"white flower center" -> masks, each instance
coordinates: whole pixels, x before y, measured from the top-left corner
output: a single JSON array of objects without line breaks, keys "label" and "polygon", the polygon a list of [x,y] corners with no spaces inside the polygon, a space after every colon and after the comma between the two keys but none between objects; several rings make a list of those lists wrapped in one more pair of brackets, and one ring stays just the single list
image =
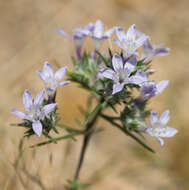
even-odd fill
[{"label": "white flower center", "polygon": [[152,132],[153,136],[157,137],[161,136],[166,133],[166,128],[159,126],[159,124],[158,124],[154,126],[153,125]]},{"label": "white flower center", "polygon": [[115,79],[115,81],[114,79],[115,83],[121,83],[119,84],[123,83],[127,83],[128,78],[127,73],[124,69],[119,70],[116,74]]},{"label": "white flower center", "polygon": [[28,112],[28,114],[27,114],[32,120],[37,121],[35,120],[40,120],[42,116],[42,112],[39,106],[33,105]]},{"label": "white flower center", "polygon": [[57,88],[58,86],[58,81],[53,77],[49,78],[48,79],[46,82],[46,87],[49,88]]},{"label": "white flower center", "polygon": [[132,40],[132,39],[128,39],[124,41],[122,41],[122,45],[125,52],[130,55],[130,54],[134,53],[136,49],[136,45],[135,41]]}]

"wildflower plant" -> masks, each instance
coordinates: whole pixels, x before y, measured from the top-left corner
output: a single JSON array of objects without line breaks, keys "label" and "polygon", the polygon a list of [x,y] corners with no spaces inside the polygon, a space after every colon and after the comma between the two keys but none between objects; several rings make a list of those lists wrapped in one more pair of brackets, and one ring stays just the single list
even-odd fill
[{"label": "wildflower plant", "polygon": [[[65,139],[73,138],[79,135],[83,135],[83,144],[81,148],[81,152],[73,181],[69,181],[65,188],[75,190],[85,187],[86,185],[79,182],[79,175],[83,162],[86,149],[92,136],[96,130],[96,121],[101,118],[118,129],[136,142],[150,152],[155,152],[144,140],[145,134],[154,137],[161,145],[165,144],[162,138],[175,136],[177,130],[166,125],[170,117],[169,110],[163,112],[159,119],[157,113],[148,109],[147,105],[151,98],[162,93],[169,86],[169,81],[165,80],[158,82],[149,79],[149,75],[153,74],[151,67],[152,59],[156,56],[163,56],[169,54],[169,49],[162,47],[155,47],[151,45],[149,36],[139,31],[134,24],[126,31],[123,28],[116,26],[104,31],[104,24],[99,20],[94,23],[90,23],[83,27],[78,27],[73,30],[73,35],[72,39],[74,43],[76,52],[76,56],[71,58],[74,67],[73,71],[67,71],[66,67],[59,68],[55,73],[51,64],[46,61],[42,69],[37,72],[44,83],[47,94],[47,98],[45,98],[45,90],[42,90],[33,101],[31,93],[27,90],[23,94],[23,103],[26,110],[25,114],[13,108],[12,113],[23,120],[23,122],[15,125],[24,127],[27,129],[24,135],[28,137],[35,135],[39,136],[44,135],[48,140],[32,146],[35,147],[50,144]],[[72,83],[78,83],[80,87],[89,92],[91,96],[95,99],[96,105],[93,109],[87,109],[85,113],[85,123],[82,130],[75,129],[59,122],[60,118],[58,114],[58,105],[56,101],[56,93],[58,88]],[[107,51],[103,52],[100,49],[104,40],[113,38],[114,44],[120,48],[120,51],[116,52],[109,48]],[[83,44],[86,38],[91,38],[94,42],[94,51],[90,52],[83,50]],[[62,128],[69,134],[54,138],[51,132],[59,133],[57,126]],[[57,32],[67,38],[71,36],[59,28]],[[115,114],[104,114],[106,109],[112,109]],[[63,77],[67,74],[68,80],[62,81]],[[121,105],[121,110],[116,108]],[[138,53],[140,48],[142,53]],[[113,37],[115,34],[116,38]]]}]

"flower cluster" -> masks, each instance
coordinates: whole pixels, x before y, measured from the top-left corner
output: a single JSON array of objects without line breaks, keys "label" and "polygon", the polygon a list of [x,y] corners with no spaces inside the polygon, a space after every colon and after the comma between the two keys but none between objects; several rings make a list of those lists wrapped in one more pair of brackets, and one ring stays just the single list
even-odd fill
[{"label": "flower cluster", "polygon": [[24,123],[18,124],[20,125],[29,128],[29,129],[30,130],[26,131],[26,136],[29,136],[35,133],[37,136],[41,136],[41,135],[44,129],[44,134],[48,133],[51,129],[55,129],[56,117],[56,112],[57,104],[55,103],[55,99],[56,91],[57,87],[62,86],[69,84],[69,81],[65,81],[61,82],[60,81],[64,76],[66,73],[66,67],[61,68],[54,74],[53,70],[52,65],[47,62],[45,62],[44,66],[43,71],[39,70],[38,73],[40,77],[43,81],[45,85],[48,97],[47,101],[45,98],[45,90],[43,90],[36,95],[35,99],[32,98],[32,94],[27,90],[24,92],[23,97],[23,102],[26,112],[26,113],[21,112],[15,109],[12,110],[12,114],[13,114],[20,118],[24,120]]},{"label": "flower cluster", "polygon": [[[128,30],[124,30],[121,26],[115,26],[105,31],[104,24],[98,19],[95,23],[90,23],[83,27],[78,27],[73,30],[72,38],[75,45],[76,55],[73,59],[74,70],[67,72],[67,68],[63,67],[54,73],[52,65],[45,61],[43,69],[37,72],[44,83],[48,97],[46,100],[44,90],[39,93],[34,100],[28,89],[23,96],[23,102],[27,113],[23,113],[14,109],[11,113],[24,120],[23,126],[29,127],[27,135],[35,134],[39,137],[42,133],[47,135],[52,128],[56,133],[57,114],[56,91],[58,87],[66,85],[71,81],[80,84],[81,87],[90,92],[92,96],[94,96],[101,106],[101,111],[92,113],[97,113],[94,118],[98,117],[102,117],[112,124],[116,126],[128,135],[139,142],[145,147],[148,147],[135,136],[135,132],[140,135],[147,134],[156,138],[163,145],[162,137],[171,137],[178,133],[176,129],[165,126],[169,118],[169,111],[164,111],[159,120],[156,112],[151,112],[150,124],[146,122],[150,112],[147,108],[148,101],[153,97],[160,94],[169,86],[169,80],[163,80],[157,83],[153,80],[149,80],[149,76],[154,72],[150,69],[152,59],[157,56],[163,56],[169,54],[169,48],[165,48],[160,46],[151,46],[150,37],[137,29],[135,25],[130,26]],[[114,45],[121,49],[119,52],[114,52],[109,47],[108,51],[102,52],[101,47],[103,43],[107,39],[112,40]],[[84,42],[87,37],[91,38],[94,43],[94,51],[90,52],[84,50],[83,46]],[[110,108],[116,112],[117,116],[116,118],[112,116],[103,114],[103,109]],[[59,28],[57,32],[67,38],[71,36]],[[62,81],[63,76],[67,73],[69,81]],[[117,111],[117,105],[122,105],[122,111]],[[116,120],[119,120],[121,124],[116,123]]]},{"label": "flower cluster", "polygon": [[[104,99],[113,110],[116,110],[116,104],[123,104],[124,109],[120,113],[120,119],[125,127],[129,130],[139,133],[146,133],[159,139],[157,135],[152,135],[152,131],[160,131],[160,127],[165,133],[160,137],[170,137],[169,131],[172,135],[171,136],[175,135],[177,131],[169,127],[162,127],[165,125],[152,124],[150,125],[144,123],[149,113],[146,107],[148,101],[153,97],[160,94],[169,86],[169,80],[163,80],[157,83],[153,80],[149,80],[148,76],[152,74],[152,70],[150,68],[152,59],[157,56],[164,56],[168,54],[170,50],[161,46],[151,46],[150,37],[138,30],[134,24],[126,31],[121,27],[115,26],[108,30],[104,31],[104,24],[99,20],[94,23],[90,23],[83,27],[76,28],[73,33],[73,40],[75,44],[77,57],[74,61],[75,70],[69,73],[70,80],[80,83],[85,89],[92,90],[95,94]],[[113,40],[114,44],[120,48],[121,52],[112,52],[111,48],[107,53],[100,53],[100,48],[105,39],[111,39],[114,35],[116,36]],[[83,43],[86,37],[90,37],[94,42],[94,52],[90,53],[82,52]],[[139,96],[136,97],[135,89],[139,92]],[[68,36],[63,30],[61,34]],[[160,144],[163,145],[163,141],[161,138]],[[141,49],[141,51],[137,50]]]}]

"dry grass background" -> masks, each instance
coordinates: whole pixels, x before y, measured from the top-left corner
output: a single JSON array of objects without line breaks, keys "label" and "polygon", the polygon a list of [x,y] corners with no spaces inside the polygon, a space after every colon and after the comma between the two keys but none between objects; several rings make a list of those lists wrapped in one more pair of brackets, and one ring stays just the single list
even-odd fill
[{"label": "dry grass background", "polygon": [[[154,147],[157,153],[153,155],[148,153],[132,141],[105,123],[99,121],[99,126],[103,126],[106,130],[93,136],[87,154],[81,174],[81,181],[94,183],[87,189],[92,190],[100,189],[105,190],[189,190],[189,154],[188,145],[189,141],[188,116],[189,100],[189,66],[188,56],[189,50],[189,0],[183,0],[94,0],[11,0],[0,0],[0,7],[0,62],[0,133],[0,190],[39,190],[63,190],[63,185],[67,179],[72,178],[81,145],[81,137],[76,143],[71,141],[63,141],[57,145],[51,145],[32,150],[28,146],[41,140],[35,137],[23,143],[23,155],[18,160],[19,150],[19,143],[24,131],[21,129],[10,127],[9,124],[18,120],[9,113],[12,107],[23,109],[21,97],[24,90],[29,88],[35,95],[43,86],[35,71],[42,68],[43,62],[47,60],[53,64],[57,63],[71,67],[70,55],[73,54],[73,45],[55,32],[58,26],[71,33],[74,27],[86,24],[90,21],[102,20],[107,26],[120,25],[127,28],[134,23],[145,33],[150,35],[154,44],[163,44],[171,48],[171,53],[168,57],[154,59],[153,65],[157,72],[154,76],[157,80],[170,79],[171,85],[161,96],[155,97],[149,106],[160,112],[168,108],[170,108],[172,117],[169,125],[179,129],[179,134],[172,139],[168,140],[162,149],[153,139],[149,138],[147,142]],[[73,85],[69,85],[58,91],[58,99],[64,122],[68,124],[75,124],[74,119],[79,116],[78,106],[86,103],[87,94]]]}]

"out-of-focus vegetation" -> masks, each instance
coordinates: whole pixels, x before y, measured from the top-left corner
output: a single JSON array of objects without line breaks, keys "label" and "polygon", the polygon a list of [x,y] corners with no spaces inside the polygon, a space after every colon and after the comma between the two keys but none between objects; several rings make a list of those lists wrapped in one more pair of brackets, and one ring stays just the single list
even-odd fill
[{"label": "out-of-focus vegetation", "polygon": [[[57,0],[53,1],[47,0],[14,0],[0,0],[1,25],[0,32],[0,58],[1,62],[0,71],[0,83],[1,87],[0,100],[0,138],[0,189],[7,190],[39,190],[62,190],[66,180],[72,178],[76,166],[81,144],[81,136],[76,143],[68,139],[56,145],[52,144],[47,146],[34,149],[28,147],[45,139],[34,137],[28,140],[21,141],[24,132],[22,128],[11,127],[9,124],[18,120],[9,113],[13,106],[22,109],[22,93],[26,88],[36,94],[43,87],[35,71],[42,67],[43,62],[47,60],[53,64],[67,65],[71,70],[71,62],[70,57],[73,53],[73,47],[70,41],[57,34],[56,29],[61,26],[66,32],[70,32],[75,27],[100,19],[109,27],[117,24],[127,28],[133,23],[152,38],[152,44],[162,44],[171,48],[170,56],[157,58],[153,62],[153,68],[159,71],[155,75],[157,80],[170,79],[170,86],[162,95],[155,97],[153,102],[149,106],[160,113],[167,108],[171,110],[171,116],[170,126],[177,128],[180,132],[173,138],[166,140],[164,147],[160,147],[158,143],[151,138],[147,139],[156,150],[156,154],[148,153],[133,141],[127,138],[118,131],[113,129],[106,123],[99,121],[98,125],[105,130],[94,135],[89,147],[81,174],[81,180],[93,184],[87,188],[93,190],[97,189],[122,190],[126,189],[131,190],[160,190],[187,190],[189,186],[189,151],[187,146],[189,133],[188,125],[189,121],[188,113],[189,81],[188,59],[189,45],[189,14],[188,10],[189,0],[142,0],[105,0],[85,1]],[[86,104],[87,94],[73,84],[58,91],[58,97],[60,105],[60,110],[65,123],[79,127],[75,119],[81,117],[78,106]],[[90,41],[87,46],[92,47]]]}]

